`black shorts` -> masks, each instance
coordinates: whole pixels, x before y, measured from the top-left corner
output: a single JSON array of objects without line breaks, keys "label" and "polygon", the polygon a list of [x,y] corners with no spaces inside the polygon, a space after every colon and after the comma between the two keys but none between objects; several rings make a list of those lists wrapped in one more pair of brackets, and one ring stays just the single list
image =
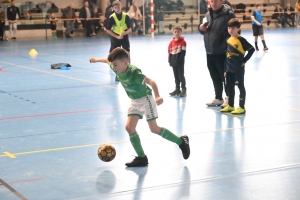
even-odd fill
[{"label": "black shorts", "polygon": [[253,36],[258,36],[263,35],[263,26],[261,25],[262,26],[254,25],[252,23]]},{"label": "black shorts", "polygon": [[55,25],[51,24],[51,30],[56,30],[56,23]]},{"label": "black shorts", "polygon": [[110,52],[114,49],[118,47],[122,47],[124,49],[128,52],[130,52],[130,44],[128,35],[127,35],[123,37],[124,38],[120,40],[113,37],[112,36],[110,37],[111,41],[111,47],[109,52]]},{"label": "black shorts", "polygon": [[244,85],[244,79],[245,71],[245,67],[242,67],[239,71],[235,73],[229,72],[226,73],[226,79],[225,77],[226,82],[225,83],[230,86],[235,85]]}]

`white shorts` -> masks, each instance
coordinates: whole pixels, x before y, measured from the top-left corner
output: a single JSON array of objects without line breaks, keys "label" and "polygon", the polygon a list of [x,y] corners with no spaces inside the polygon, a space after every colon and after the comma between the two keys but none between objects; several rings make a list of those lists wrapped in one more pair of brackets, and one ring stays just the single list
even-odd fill
[{"label": "white shorts", "polygon": [[141,120],[142,119],[144,114],[146,116],[146,120],[149,121],[156,119],[158,116],[157,110],[156,103],[152,95],[148,95],[144,97],[139,99],[131,99],[131,105],[129,109],[128,110],[128,116],[139,116]]}]

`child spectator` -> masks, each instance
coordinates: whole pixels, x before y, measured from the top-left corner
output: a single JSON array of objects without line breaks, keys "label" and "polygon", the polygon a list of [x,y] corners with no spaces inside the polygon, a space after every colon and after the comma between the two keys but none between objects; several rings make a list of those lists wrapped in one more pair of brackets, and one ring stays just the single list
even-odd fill
[{"label": "child spectator", "polygon": [[[186,95],[186,82],[184,74],[184,64],[186,52],[186,42],[182,36],[181,38],[182,31],[182,27],[180,26],[175,26],[173,29],[173,33],[174,37],[171,41],[169,45],[168,50],[169,58],[168,58],[170,66],[174,69],[173,70],[175,81],[176,87],[174,91],[170,93],[168,93],[172,96],[176,96],[185,97]],[[180,82],[181,84],[182,91],[180,91]]]},{"label": "child spectator", "polygon": [[57,20],[58,22],[57,18],[56,18],[54,13],[52,12],[49,20],[50,22],[52,33],[52,37],[53,39],[57,39],[56,26]]}]

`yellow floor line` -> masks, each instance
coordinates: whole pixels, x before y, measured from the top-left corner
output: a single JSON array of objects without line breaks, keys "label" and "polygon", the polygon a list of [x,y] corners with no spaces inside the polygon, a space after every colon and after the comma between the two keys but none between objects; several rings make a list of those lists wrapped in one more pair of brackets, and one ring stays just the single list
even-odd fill
[{"label": "yellow floor line", "polygon": [[6,64],[9,65],[16,66],[18,67],[27,69],[35,71],[40,72],[47,74],[49,74],[62,77],[70,79],[79,81],[92,84],[96,85],[103,86],[110,88],[112,88],[116,89],[118,87],[103,84],[99,84],[99,83],[86,80],[73,77],[63,75],[47,71],[45,71],[41,70],[28,67],[25,66],[12,63],[11,63],[0,61],[0,63]]},{"label": "yellow floor line", "polygon": [[[69,149],[73,149],[87,147],[95,146],[99,146],[105,143],[100,143],[102,144],[90,144],[74,146],[65,147],[57,148],[53,148],[42,150],[37,150],[25,152],[21,152],[12,154],[8,152],[3,152],[4,155],[0,155],[0,157],[5,157],[7,156],[11,158],[16,158],[16,155],[21,155],[37,153],[47,152],[54,151],[65,150]],[[109,142],[111,143],[109,144],[115,144],[129,142],[124,140],[124,141]]]},{"label": "yellow floor line", "polygon": [[[62,150],[73,149],[87,147],[95,146],[99,146],[105,143],[100,143],[102,144],[90,144],[74,146],[64,147],[58,148],[54,148],[42,150],[37,150],[25,152],[20,152],[12,154],[11,153],[7,154],[3,153],[5,155],[0,155],[0,157],[7,157],[5,156],[12,157],[7,155],[11,155],[13,156],[17,155],[21,155],[38,153],[55,151]],[[284,122],[280,123],[268,124],[254,126],[240,127],[232,128],[228,128],[220,129],[212,131],[207,131],[195,133],[188,134],[190,135],[193,135],[203,133],[218,132],[232,130],[242,129],[259,127],[264,126],[277,125],[281,125],[291,123],[300,122],[300,120],[293,120],[291,121]],[[125,140],[121,141],[109,142],[111,144],[116,144],[129,142],[129,140]],[[158,138],[152,138],[150,139],[146,139],[149,140],[153,140]],[[7,151],[6,153],[8,153]]]},{"label": "yellow floor line", "polygon": [[16,156],[15,155],[10,153],[11,152],[3,152],[4,155],[9,157],[12,158],[16,158]]}]

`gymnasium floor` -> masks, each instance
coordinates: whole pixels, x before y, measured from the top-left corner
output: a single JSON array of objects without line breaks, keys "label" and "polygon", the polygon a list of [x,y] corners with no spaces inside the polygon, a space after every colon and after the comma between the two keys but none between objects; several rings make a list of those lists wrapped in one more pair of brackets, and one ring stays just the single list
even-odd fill
[{"label": "gymnasium floor", "polygon": [[[135,154],[124,127],[127,117],[127,110],[130,102],[120,84],[114,81],[114,75],[105,64],[90,64],[88,61],[91,56],[103,57],[108,55],[109,41],[108,37],[28,41],[20,40],[0,43],[0,200],[26,199],[35,200],[76,200],[80,199],[95,200],[177,200],[181,199],[202,200],[251,200],[255,199],[290,200],[300,200],[300,45],[300,28],[279,29],[265,30],[266,42],[270,50],[266,52],[261,51],[255,52],[246,66],[245,84],[247,92],[246,115],[236,116],[229,114],[221,114],[218,107],[206,107],[205,103],[213,99],[214,95],[212,83],[206,65],[206,60],[202,36],[198,34],[185,34],[187,45],[186,67],[187,91],[188,96],[184,98],[173,98],[168,95],[174,88],[173,73],[167,62],[167,48],[172,35],[158,36],[154,39],[147,37],[131,37],[131,47],[132,63],[142,69],[143,73],[157,82],[164,103],[158,107],[159,116],[158,124],[180,135],[186,134],[190,137],[191,155],[188,160],[183,160],[179,147],[151,133],[144,119],[140,121],[137,128],[146,154],[149,160],[149,166],[140,168],[126,168],[124,164],[132,159]],[[118,152],[116,158],[110,163],[101,162],[97,155],[97,148],[104,143],[112,143]],[[50,63],[68,62],[72,65],[71,70],[51,70]],[[253,44],[252,33],[246,29],[241,34]],[[33,47],[39,54],[33,59],[27,54]]]}]

